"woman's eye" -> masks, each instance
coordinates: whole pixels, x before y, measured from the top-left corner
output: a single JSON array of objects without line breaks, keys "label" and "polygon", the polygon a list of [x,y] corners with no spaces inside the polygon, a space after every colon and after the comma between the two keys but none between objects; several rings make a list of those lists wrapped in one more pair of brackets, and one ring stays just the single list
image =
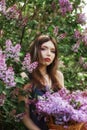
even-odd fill
[{"label": "woman's eye", "polygon": [[[41,48],[41,51],[46,51],[44,50],[49,51],[49,49],[47,48]],[[55,53],[55,50],[51,50],[50,48],[50,52],[53,53]]]},{"label": "woman's eye", "polygon": [[51,50],[52,53],[55,53],[55,50]]},{"label": "woman's eye", "polygon": [[41,48],[41,50],[46,50],[46,48]]}]

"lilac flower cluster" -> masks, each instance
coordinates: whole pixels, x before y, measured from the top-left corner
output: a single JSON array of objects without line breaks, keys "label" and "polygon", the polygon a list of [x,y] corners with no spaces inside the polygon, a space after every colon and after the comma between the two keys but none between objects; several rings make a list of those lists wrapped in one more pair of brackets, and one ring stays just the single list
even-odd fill
[{"label": "lilac flower cluster", "polygon": [[13,46],[11,40],[9,39],[7,40],[6,41],[6,49],[5,50],[6,58],[12,58],[16,61],[19,61],[19,55],[21,47],[20,44],[15,44],[17,45]]},{"label": "lilac flower cluster", "polygon": [[59,32],[58,26],[55,26],[53,32],[56,37],[58,34],[58,30]]},{"label": "lilac flower cluster", "polygon": [[72,46],[72,51],[74,52],[78,52],[79,47],[80,45],[80,41],[79,40],[76,42],[77,43]]},{"label": "lilac flower cluster", "polygon": [[15,87],[16,83],[15,80],[15,76],[14,78],[15,74],[14,69],[9,65],[8,67],[7,62],[10,57],[11,58],[15,61],[17,62],[19,59],[20,48],[21,48],[20,44],[16,44],[16,46],[13,46],[11,40],[6,40],[6,49],[4,51],[0,50],[0,79],[5,83],[7,88],[10,87]]},{"label": "lilac flower cluster", "polygon": [[7,9],[5,13],[7,14],[5,14],[8,19],[10,18],[11,20],[11,18],[16,19],[20,19],[18,18],[22,17],[21,11],[17,9],[17,5],[16,4],[12,6]]},{"label": "lilac flower cluster", "polygon": [[7,67],[6,60],[6,58],[5,53],[4,55],[1,49],[0,52],[0,78],[6,85],[6,87],[14,87],[16,84],[14,78],[14,72],[12,67]]},{"label": "lilac flower cluster", "polygon": [[59,35],[59,39],[63,39],[68,35],[66,33],[62,33]]},{"label": "lilac flower cluster", "polygon": [[81,38],[81,36],[82,36],[80,31],[79,30],[75,30],[74,34],[74,38],[77,39],[77,40]]},{"label": "lilac flower cluster", "polygon": [[79,91],[73,92],[72,93],[64,88],[62,89],[58,92],[52,93],[48,92],[41,97],[43,98],[39,98],[36,104],[36,108],[39,113],[47,115],[51,115],[53,116],[55,120],[55,124],[63,124],[63,125],[74,122],[74,123],[79,122],[87,122],[87,92],[82,91],[84,92]]},{"label": "lilac flower cluster", "polygon": [[23,16],[21,12],[22,11],[18,9],[16,4],[15,4],[10,7],[6,9],[6,0],[1,0],[0,3],[0,12],[3,13],[4,16],[8,19],[13,19],[17,20],[17,25],[22,26],[20,27],[26,26],[26,25],[28,21],[28,17],[27,16]]},{"label": "lilac flower cluster", "polygon": [[86,47],[87,45],[87,33],[84,33],[82,36],[82,41]]},{"label": "lilac flower cluster", "polygon": [[64,15],[68,12],[71,12],[73,8],[72,5],[69,0],[59,0],[60,9],[62,14],[63,15]]},{"label": "lilac flower cluster", "polygon": [[22,64],[23,65],[23,69],[27,69],[28,71],[28,72],[32,73],[33,70],[36,69],[37,65],[38,67],[38,62],[34,61],[36,62],[31,63],[31,57],[29,53],[27,53]]},{"label": "lilac flower cluster", "polygon": [[85,32],[82,34],[79,30],[75,30],[74,35],[73,35],[76,40],[77,40],[75,45],[72,46],[72,51],[77,52],[78,52],[79,46],[80,48],[80,43],[82,42],[86,47],[87,45],[87,33]]},{"label": "lilac flower cluster", "polygon": [[86,23],[86,17],[85,13],[81,13],[77,14],[77,23],[82,24],[82,25]]},{"label": "lilac flower cluster", "polygon": [[[18,58],[20,58],[19,56],[21,47],[20,44],[15,44],[17,45],[13,46],[11,40],[6,40],[6,47],[4,51],[0,50],[0,79],[5,83],[7,88],[10,87],[14,87],[16,84],[15,79],[15,75],[16,77],[13,67],[14,65],[13,64],[15,62],[17,62],[21,60]],[[26,70],[30,73],[32,73],[33,70],[36,69],[37,65],[38,67],[38,63],[36,61],[32,63],[31,62],[31,57],[29,53],[28,52],[24,58],[24,61],[21,61],[22,63],[21,64],[23,68],[21,69]],[[10,60],[10,62],[12,61],[13,63],[11,63],[11,65],[8,63],[8,60]]]},{"label": "lilac flower cluster", "polygon": [[12,6],[7,9],[6,8],[6,1],[5,0],[1,0],[0,3],[0,12],[2,12],[9,20],[9,18],[18,19],[20,16],[21,18],[21,13],[17,8],[16,4]]},{"label": "lilac flower cluster", "polygon": [[1,0],[0,3],[0,12],[1,12],[5,13],[6,9],[6,5],[5,0]]}]

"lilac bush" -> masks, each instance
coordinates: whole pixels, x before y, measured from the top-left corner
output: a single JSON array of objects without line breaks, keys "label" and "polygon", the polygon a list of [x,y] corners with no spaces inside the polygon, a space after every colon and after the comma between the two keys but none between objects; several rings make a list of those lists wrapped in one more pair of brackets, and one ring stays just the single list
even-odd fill
[{"label": "lilac bush", "polygon": [[55,124],[59,124],[66,125],[74,123],[87,122],[87,92],[82,91],[78,91],[72,92],[69,91],[64,88],[62,89],[58,92],[52,93],[48,92],[45,94],[44,94],[42,98],[39,98],[36,104],[36,108],[38,112],[46,116],[49,115],[53,116],[54,118]]},{"label": "lilac bush", "polygon": [[27,53],[22,64],[24,69],[27,69],[28,71],[28,72],[32,73],[33,70],[36,69],[36,68],[38,64],[39,63],[35,62],[31,63],[31,57],[29,53]]},{"label": "lilac bush", "polygon": [[[37,34],[42,33],[49,34],[55,37],[58,42],[59,58],[59,63],[65,78],[65,85],[68,89],[73,90],[79,89],[83,90],[87,88],[87,72],[86,74],[87,66],[87,53],[86,55],[87,49],[87,28],[83,29],[82,25],[85,25],[86,21],[85,16],[82,12],[82,7],[85,5],[84,0],[54,0],[56,1],[48,0],[44,1],[38,0],[33,1],[23,0],[0,0],[0,26],[1,24],[0,31],[0,48],[4,48],[4,42],[8,39],[10,39],[15,43],[13,47],[15,47],[16,43],[20,43],[22,47],[22,53],[24,53],[28,52],[28,47],[29,45],[33,40],[36,35]],[[22,56],[18,59],[17,54],[15,58],[13,58],[14,55],[12,50],[7,56],[8,58],[9,56],[9,62],[8,66],[4,66],[8,68],[7,69],[12,66],[14,72],[13,79],[14,83],[16,80],[16,83],[18,87],[13,86],[9,87],[10,84],[8,84],[5,89],[5,85],[8,83],[7,82],[3,83],[3,78],[0,82],[1,87],[0,88],[0,93],[4,95],[0,95],[0,102],[3,106],[3,109],[6,113],[5,109],[5,107],[7,111],[11,111],[14,113],[13,106],[9,107],[13,109],[9,110],[7,110],[8,106],[7,104],[5,105],[6,101],[5,96],[7,100],[7,95],[10,97],[8,90],[9,91],[13,89],[14,90],[12,93],[12,97],[16,97],[18,92],[19,92],[19,87],[24,83],[25,77],[27,78],[26,74],[24,74],[24,70],[22,70],[22,67],[21,62],[23,57]],[[12,120],[11,122],[7,129],[7,124],[5,129],[11,130],[16,128],[12,127],[14,128],[9,128],[9,127],[10,126],[14,124]],[[4,71],[3,69],[3,75],[2,75],[2,71],[0,69],[0,75],[4,76],[5,69]],[[5,127],[6,121],[7,120],[3,119],[4,121],[4,125]],[[1,112],[2,107],[1,105],[0,110]],[[19,127],[20,130],[24,130],[22,129]],[[6,59],[5,64],[7,61]],[[31,66],[30,69],[28,66],[29,70],[30,70]],[[5,116],[9,117],[8,115]],[[20,53],[18,54],[21,55]],[[13,64],[14,61],[14,66]],[[22,76],[23,78],[20,77]],[[7,81],[10,83],[8,80]]]},{"label": "lilac bush", "polygon": [[[18,100],[19,95],[23,95],[24,96],[28,93],[24,92],[23,88],[26,83],[29,83],[29,76],[28,78],[27,73],[32,73],[33,70],[37,68],[38,63],[36,62],[31,63],[31,57],[29,53],[25,53],[27,54],[25,56],[21,51],[21,45],[19,44],[13,45],[12,41],[9,38],[5,43],[4,49],[0,48],[0,116],[3,123],[4,119],[6,122],[10,122],[11,120],[18,121],[23,118],[24,112],[24,102],[20,102],[20,104]],[[27,76],[24,76],[25,75]]]}]

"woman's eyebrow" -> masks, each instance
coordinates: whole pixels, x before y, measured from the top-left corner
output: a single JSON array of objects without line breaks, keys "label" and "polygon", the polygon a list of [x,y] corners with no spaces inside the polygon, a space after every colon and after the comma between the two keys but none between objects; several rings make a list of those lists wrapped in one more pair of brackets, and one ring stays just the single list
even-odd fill
[{"label": "woman's eyebrow", "polygon": [[[43,45],[45,46],[41,46],[41,48],[46,47],[44,48],[48,48],[50,47]],[[53,48],[49,48],[55,50],[54,46]]]},{"label": "woman's eyebrow", "polygon": [[46,46],[42,46],[39,48],[49,48]]}]

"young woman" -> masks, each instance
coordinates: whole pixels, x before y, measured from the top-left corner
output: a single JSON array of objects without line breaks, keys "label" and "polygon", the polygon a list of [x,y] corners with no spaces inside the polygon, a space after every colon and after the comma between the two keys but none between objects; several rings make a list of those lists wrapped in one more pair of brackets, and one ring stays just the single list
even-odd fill
[{"label": "young woman", "polygon": [[[63,87],[64,87],[64,80],[63,75],[58,69],[58,59],[57,44],[55,40],[51,37],[46,35],[42,35],[38,36],[32,44],[31,43],[30,50],[31,58],[32,62],[36,61],[38,62],[38,66],[30,75],[32,90],[32,98],[38,98],[38,96],[42,96],[47,91],[57,91]],[[23,122],[25,126],[26,126],[28,130],[48,130],[46,123],[43,117],[41,118],[39,118],[38,113],[35,113],[34,105],[30,104],[32,105],[27,106],[26,104],[26,113],[23,119]],[[26,89],[30,86],[26,84],[24,88]],[[25,100],[27,103],[27,98]]]}]

